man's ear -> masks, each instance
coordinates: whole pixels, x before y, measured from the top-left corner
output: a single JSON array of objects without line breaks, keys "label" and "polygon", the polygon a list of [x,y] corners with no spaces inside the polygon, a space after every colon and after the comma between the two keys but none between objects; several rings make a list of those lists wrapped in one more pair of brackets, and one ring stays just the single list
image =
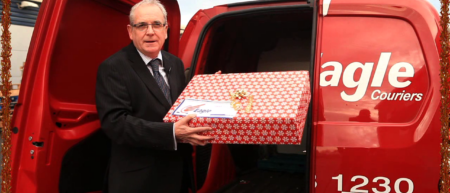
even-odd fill
[{"label": "man's ear", "polygon": [[129,35],[130,40],[133,40],[132,31],[132,27],[129,23],[127,26],[127,30]]},{"label": "man's ear", "polygon": [[165,27],[165,39],[169,38],[168,37],[168,32],[169,26],[168,23]]}]

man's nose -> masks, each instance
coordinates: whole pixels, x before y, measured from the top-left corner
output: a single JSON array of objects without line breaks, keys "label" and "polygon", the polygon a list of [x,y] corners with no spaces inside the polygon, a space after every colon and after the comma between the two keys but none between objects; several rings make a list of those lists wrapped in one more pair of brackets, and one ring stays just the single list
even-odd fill
[{"label": "man's nose", "polygon": [[148,25],[146,32],[146,34],[154,34],[154,31],[152,25]]}]

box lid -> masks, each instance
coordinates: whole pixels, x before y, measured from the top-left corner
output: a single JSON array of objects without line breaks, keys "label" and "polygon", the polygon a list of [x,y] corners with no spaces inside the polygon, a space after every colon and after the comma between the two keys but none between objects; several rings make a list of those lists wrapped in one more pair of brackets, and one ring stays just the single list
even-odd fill
[{"label": "box lid", "polygon": [[[174,110],[187,98],[221,101],[231,101],[230,92],[234,93],[238,90],[245,90],[247,94],[253,96],[253,100],[250,112],[246,112],[245,108],[249,103],[249,96],[240,100],[242,107],[233,119],[217,118],[202,118],[198,117],[191,121],[190,125],[195,127],[202,126],[211,126],[216,130],[208,134],[225,140],[215,140],[216,143],[253,143],[288,144],[300,144],[311,95],[310,97],[310,88],[309,75],[308,71],[288,71],[286,72],[235,73],[231,74],[197,75],[193,78],[164,118],[164,122],[176,122],[183,117],[173,115]],[[245,136],[250,139],[246,142],[238,142],[244,140]],[[249,132],[245,130],[254,130],[254,132]],[[265,139],[263,141],[259,134]],[[254,138],[253,142],[250,138]]]}]

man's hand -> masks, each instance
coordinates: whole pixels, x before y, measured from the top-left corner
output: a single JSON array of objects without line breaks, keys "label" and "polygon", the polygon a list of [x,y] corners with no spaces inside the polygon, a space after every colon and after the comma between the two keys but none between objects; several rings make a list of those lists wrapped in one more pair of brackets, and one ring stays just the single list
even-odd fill
[{"label": "man's hand", "polygon": [[184,141],[189,143],[194,146],[199,145],[203,146],[205,145],[207,140],[211,140],[215,138],[213,137],[208,136],[204,136],[197,134],[206,131],[210,131],[213,129],[209,127],[202,127],[190,128],[188,124],[190,120],[196,117],[196,115],[194,114],[190,114],[182,119],[175,123],[175,135],[176,139]]}]

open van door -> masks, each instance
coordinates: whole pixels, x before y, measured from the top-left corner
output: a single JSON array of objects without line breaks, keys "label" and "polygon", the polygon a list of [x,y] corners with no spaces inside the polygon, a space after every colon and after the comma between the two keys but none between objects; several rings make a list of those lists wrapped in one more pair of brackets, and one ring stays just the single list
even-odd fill
[{"label": "open van door", "polygon": [[[300,70],[309,71],[313,78],[315,37],[315,18],[317,14],[313,2],[303,1],[253,1],[217,6],[210,9],[198,11],[189,22],[180,41],[180,56],[188,70],[188,80],[197,74],[212,74],[220,70],[224,73],[239,73]],[[241,192],[308,192],[310,188],[310,168],[309,164],[310,156],[310,131],[313,126],[310,115],[305,126],[301,145],[270,145],[210,144],[203,147],[196,147],[194,159],[194,164],[197,189],[199,193],[220,192],[224,193]]]},{"label": "open van door", "polygon": [[[26,62],[19,100],[15,109],[11,127],[18,128],[12,137],[12,192],[25,193],[90,192],[101,191],[109,156],[109,141],[101,131],[95,105],[95,86],[97,69],[102,61],[131,42],[127,33],[126,26],[130,22],[128,17],[131,7],[139,0],[44,0],[36,24]],[[177,0],[161,0],[168,12],[169,36],[164,49],[177,56],[180,30],[180,13]]]}]

